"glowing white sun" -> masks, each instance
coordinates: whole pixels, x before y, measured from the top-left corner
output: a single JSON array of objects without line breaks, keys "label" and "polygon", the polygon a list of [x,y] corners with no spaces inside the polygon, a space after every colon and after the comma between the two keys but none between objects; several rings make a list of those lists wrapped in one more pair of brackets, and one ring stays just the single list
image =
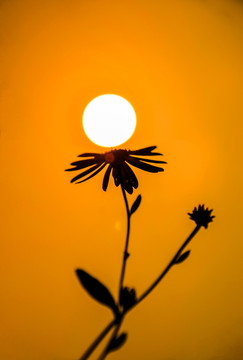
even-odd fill
[{"label": "glowing white sun", "polygon": [[91,141],[100,146],[107,147],[113,147],[121,144],[128,140],[132,135],[136,126],[136,114],[131,104],[125,99],[120,96],[111,94],[106,94],[94,98],[85,108],[83,116],[83,127],[86,134]]}]

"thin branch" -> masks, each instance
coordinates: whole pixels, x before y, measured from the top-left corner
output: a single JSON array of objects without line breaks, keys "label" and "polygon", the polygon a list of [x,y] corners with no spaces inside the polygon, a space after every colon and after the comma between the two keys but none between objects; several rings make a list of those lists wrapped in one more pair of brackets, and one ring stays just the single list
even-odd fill
[{"label": "thin branch", "polygon": [[[164,277],[176,262],[180,256],[182,252],[199,230],[202,227],[198,225],[195,228],[182,245],[173,257],[172,259],[163,271],[159,276],[145,292],[140,296],[135,304],[130,308],[126,312],[126,313],[133,309],[136,306],[148,296]],[[125,313],[121,314],[121,319],[118,324],[116,319],[109,323],[105,329],[101,333],[90,346],[79,360],[86,360],[91,354],[102,340],[105,336],[112,328],[116,323],[116,326],[107,345],[98,360],[104,360],[107,354],[107,350],[110,344],[116,337],[121,325],[123,319],[125,315]],[[127,257],[125,254],[127,254],[128,245],[129,241],[130,219],[130,214],[127,199],[123,189],[124,198],[126,206],[127,211],[128,223],[127,234],[123,260],[121,278],[120,282],[119,295],[121,289],[122,289]]]},{"label": "thin branch", "polygon": [[122,192],[124,199],[126,208],[127,216],[127,232],[125,246],[124,250],[122,267],[121,272],[119,287],[119,291],[118,296],[119,302],[120,300],[120,294],[123,287],[124,275],[125,277],[126,262],[129,255],[128,252],[129,237],[130,231],[130,213],[127,199],[125,191],[123,187],[124,186],[121,186]]},{"label": "thin branch", "polygon": [[152,284],[138,299],[136,303],[133,307],[128,310],[130,310],[135,306],[137,305],[148,296],[151,292],[158,284],[163,278],[175,263],[181,253],[188,244],[196,234],[199,230],[201,226],[197,225],[196,227],[182,245],[169,263],[164,270],[160,275]]},{"label": "thin branch", "polygon": [[88,358],[96,348],[99,344],[112,328],[115,325],[116,321],[114,320],[112,320],[104,329],[92,343],[81,357],[79,360],[84,360],[88,359]]},{"label": "thin branch", "polygon": [[115,328],[107,345],[103,351],[98,359],[99,360],[104,360],[108,354],[109,352],[108,350],[110,345],[117,336],[119,329],[120,329],[123,318],[121,318],[120,322],[117,324]]}]

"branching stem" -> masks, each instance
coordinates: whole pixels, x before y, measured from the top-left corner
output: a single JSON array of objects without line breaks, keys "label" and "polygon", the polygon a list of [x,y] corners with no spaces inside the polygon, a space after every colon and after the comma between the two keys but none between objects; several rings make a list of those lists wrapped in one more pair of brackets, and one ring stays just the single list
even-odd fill
[{"label": "branching stem", "polygon": [[[152,284],[139,298],[136,303],[133,307],[137,305],[148,296],[151,292],[158,284],[168,272],[175,263],[175,262],[179,257],[184,249],[196,234],[199,230],[201,226],[198,226],[198,224],[189,236],[182,245],[169,263],[164,270],[159,276]],[[133,308],[129,309],[130,310]]]},{"label": "branching stem", "polygon": [[112,342],[117,336],[119,330],[121,326],[122,320],[124,318],[121,318],[120,322],[117,324],[115,328],[107,345],[103,351],[98,359],[99,360],[104,360],[107,355],[109,352],[108,350],[110,345]]},{"label": "branching stem", "polygon": [[[131,310],[147,297],[152,291],[159,283],[164,277],[179,258],[185,248],[197,233],[201,227],[198,224],[192,232],[184,242],[168,264],[159,276],[141,296],[137,299],[136,303],[127,310],[120,313],[120,317],[119,320],[115,319],[110,322],[92,343],[79,360],[85,360],[89,357],[99,344],[113,327],[115,327],[108,343],[103,351],[100,356],[98,360],[104,360],[109,352],[109,347],[113,340],[116,338],[126,313]],[[130,231],[130,221],[131,215],[125,191],[123,187],[121,186],[126,208],[127,216],[127,231],[122,266],[119,287],[119,291],[118,298],[120,303],[120,295],[123,288],[123,284],[124,280],[127,259],[129,255],[128,252],[129,239]]]},{"label": "branching stem", "polygon": [[89,358],[89,357],[95,349],[99,344],[112,328],[115,324],[115,320],[112,320],[104,329],[92,343],[81,357],[79,360],[85,360]]}]

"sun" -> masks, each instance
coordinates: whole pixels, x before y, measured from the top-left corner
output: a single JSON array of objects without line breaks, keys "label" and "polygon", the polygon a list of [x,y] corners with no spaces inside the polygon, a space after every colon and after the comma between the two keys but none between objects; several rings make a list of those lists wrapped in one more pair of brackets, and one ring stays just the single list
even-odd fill
[{"label": "sun", "polygon": [[86,107],[83,114],[83,127],[86,134],[91,141],[100,146],[105,147],[112,147],[117,146],[127,141],[132,135],[136,126],[136,114],[131,104],[127,100],[120,96],[112,94],[104,94],[93,99]]}]

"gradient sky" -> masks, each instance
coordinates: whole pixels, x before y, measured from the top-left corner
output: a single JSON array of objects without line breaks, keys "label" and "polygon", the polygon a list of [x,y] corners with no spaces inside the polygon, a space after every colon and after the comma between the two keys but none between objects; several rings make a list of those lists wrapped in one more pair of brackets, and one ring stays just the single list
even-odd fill
[{"label": "gradient sky", "polygon": [[242,156],[241,141],[243,106],[242,98],[243,28],[243,2],[231,0],[174,0],[168,1],[146,0],[58,0],[0,0],[0,72],[0,129],[1,263],[0,358],[6,360],[75,360],[111,318],[111,312],[90,298],[81,287],[73,271],[79,266],[104,282],[117,295],[126,226],[126,215],[120,189],[114,188],[113,179],[106,193],[101,190],[102,174],[81,185],[70,184],[71,174],[63,172],[79,153],[90,151],[104,151],[86,138],[81,125],[82,112],[91,99],[105,93],[119,94],[131,102],[136,111],[138,123],[134,135],[123,147],[134,149],[156,144],[168,163],[164,173],[152,174],[136,171],[141,186],[129,199],[130,203],[141,193],[143,201],[132,222],[130,254],[125,284],[135,287],[140,295],[158,274],[194,227],[186,214],[201,202],[214,209],[216,218],[207,230],[202,229],[190,245],[191,255],[186,262],[171,271],[161,285],[125,319],[123,330],[128,332],[128,341],[122,349],[109,357],[115,360],[241,360],[243,356],[243,282],[240,185]]}]

